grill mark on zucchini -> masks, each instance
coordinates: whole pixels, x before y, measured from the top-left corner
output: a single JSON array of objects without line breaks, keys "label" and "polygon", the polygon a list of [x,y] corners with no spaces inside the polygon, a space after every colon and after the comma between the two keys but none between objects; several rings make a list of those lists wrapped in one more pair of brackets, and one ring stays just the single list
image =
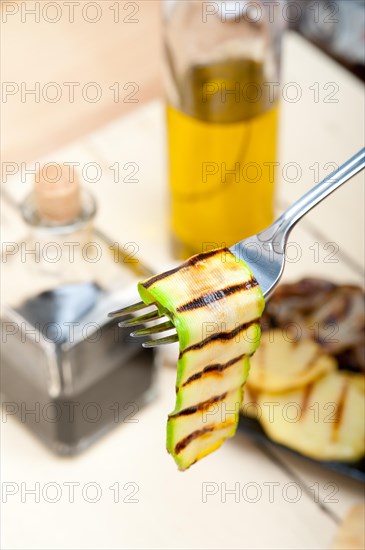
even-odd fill
[{"label": "grill mark on zucchini", "polygon": [[184,450],[191,442],[200,437],[204,435],[233,425],[233,423],[231,422],[221,424],[211,425],[201,429],[196,430],[181,440],[177,443],[174,450],[177,455]]},{"label": "grill mark on zucchini", "polygon": [[181,410],[181,411],[169,415],[169,418],[177,418],[181,416],[185,416],[193,414],[200,411],[203,411],[209,408],[211,405],[224,400],[228,392],[226,392],[220,395],[215,396],[205,401],[193,406]]},{"label": "grill mark on zucchini", "polygon": [[259,324],[259,318],[241,325],[230,331],[222,331],[218,333],[212,335],[199,342],[188,347],[181,351],[180,350],[179,359],[181,359],[185,353],[193,350],[197,350],[201,349],[210,343],[214,341],[219,340],[227,341],[234,338],[241,332],[248,329],[255,324]]},{"label": "grill mark on zucchini", "polygon": [[216,301],[226,298],[226,297],[243,290],[249,290],[254,287],[258,286],[258,282],[252,277],[251,279],[243,283],[225,287],[225,288],[219,290],[204,294],[192,300],[177,308],[177,312],[182,312],[189,311],[200,308],[204,307]]},{"label": "grill mark on zucchini", "polygon": [[177,267],[153,277],[152,277],[143,283],[143,287],[147,289],[155,283],[161,280],[165,279],[174,274],[185,268],[194,266],[201,261],[214,256],[223,252],[226,253],[232,254],[227,247],[223,249],[214,250],[196,255],[191,258]]},{"label": "grill mark on zucchini", "polygon": [[303,393],[302,406],[302,410],[301,412],[303,416],[308,407],[310,395],[313,389],[313,383],[309,383],[305,388]]},{"label": "grill mark on zucchini", "polygon": [[174,449],[176,454],[178,454],[183,450],[194,440],[207,433],[210,433],[214,431],[214,426],[209,426],[193,432],[184,438],[176,444],[175,449]]},{"label": "grill mark on zucchini", "polygon": [[242,359],[246,354],[242,354],[234,358],[226,363],[222,364],[215,364],[206,366],[203,370],[195,374],[190,377],[184,382],[182,386],[184,387],[197,380],[208,374],[212,373],[217,372],[221,373],[222,372]]},{"label": "grill mark on zucchini", "polygon": [[349,385],[347,381],[342,386],[341,392],[337,406],[335,412],[335,416],[333,421],[332,430],[332,441],[334,442],[337,440],[340,427],[343,418],[343,414],[347,396]]}]

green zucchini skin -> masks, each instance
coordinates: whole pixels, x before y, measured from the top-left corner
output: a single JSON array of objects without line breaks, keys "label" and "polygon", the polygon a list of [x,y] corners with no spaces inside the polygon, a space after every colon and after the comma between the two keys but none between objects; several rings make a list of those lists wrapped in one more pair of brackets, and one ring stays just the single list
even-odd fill
[{"label": "green zucchini skin", "polygon": [[243,387],[248,375],[250,366],[249,359],[258,347],[261,333],[259,323],[264,307],[264,298],[256,280],[247,265],[236,257],[227,249],[219,249],[194,256],[177,268],[139,283],[138,288],[142,300],[147,304],[155,303],[159,311],[169,317],[175,326],[179,339],[180,352],[177,366],[176,395],[175,407],[168,417],[167,428],[167,448],[182,471],[216,449],[228,438],[233,436],[236,430],[243,396]]}]

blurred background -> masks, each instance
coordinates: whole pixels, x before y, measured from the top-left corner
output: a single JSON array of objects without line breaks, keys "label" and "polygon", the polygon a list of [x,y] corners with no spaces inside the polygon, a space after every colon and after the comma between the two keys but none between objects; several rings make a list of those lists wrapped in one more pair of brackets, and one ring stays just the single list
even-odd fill
[{"label": "blurred background", "polygon": [[[226,1],[174,0],[1,1],[1,163],[2,259],[1,317],[2,341],[1,392],[2,546],[9,549],[134,548],[235,548],[362,549],[364,545],[364,260],[364,177],[361,173],[312,212],[292,233],[283,284],[267,307],[263,321],[263,337],[271,352],[254,356],[237,435],[215,453],[181,474],[165,450],[166,415],[173,409],[178,348],[174,344],[156,352],[143,349],[108,313],[138,300],[136,283],[206,249],[229,245],[268,226],[279,213],[364,146],[365,0]],[[266,401],[278,403],[280,420],[273,422],[263,412]],[[301,412],[298,422],[287,414],[290,402]],[[264,369],[267,377],[255,377],[256,369]]]},{"label": "blurred background", "polygon": [[[73,24],[66,13],[53,25],[39,15],[39,23],[31,13],[33,6],[29,2],[29,16],[25,8],[27,3],[7,2],[2,0],[2,72],[4,81],[27,82],[88,82],[95,81],[108,88],[123,75],[123,79],[139,83],[139,103],[162,95],[161,69],[163,48],[161,37],[162,28],[161,1],[155,0],[143,1],[143,10],[137,24],[133,23],[122,25],[114,22],[117,18],[121,20],[137,9],[132,5],[124,11],[124,3],[119,1],[120,7],[110,10],[112,3],[104,10],[110,17],[103,17],[93,25],[77,14],[75,5]],[[32,102],[8,101],[3,107],[2,126],[3,130],[2,153],[4,160],[32,159],[53,149],[106,123],[115,117],[136,107],[137,103],[114,102],[112,92],[93,104],[88,104],[76,93],[74,102],[68,101],[68,93],[55,106],[46,102]],[[325,12],[326,1],[320,1],[312,5],[304,0],[290,3],[286,23],[347,67],[363,80],[364,76],[363,49],[363,2],[355,0],[334,3],[328,8],[334,12]],[[58,19],[58,14],[50,8],[49,19]],[[309,17],[315,11],[324,13],[324,17]],[[90,9],[90,20],[99,16]],[[21,5],[24,11],[22,23],[21,16]],[[340,13],[340,22],[335,21]]]}]

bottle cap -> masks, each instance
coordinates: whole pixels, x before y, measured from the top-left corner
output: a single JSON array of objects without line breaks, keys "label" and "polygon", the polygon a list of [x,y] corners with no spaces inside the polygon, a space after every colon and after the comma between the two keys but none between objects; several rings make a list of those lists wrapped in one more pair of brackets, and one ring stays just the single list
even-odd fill
[{"label": "bottle cap", "polygon": [[80,181],[77,173],[70,167],[58,164],[51,164],[46,167],[42,167],[36,174],[34,184],[34,194],[37,211],[40,218],[60,224],[66,224],[71,222],[79,216],[81,209],[81,204]]}]

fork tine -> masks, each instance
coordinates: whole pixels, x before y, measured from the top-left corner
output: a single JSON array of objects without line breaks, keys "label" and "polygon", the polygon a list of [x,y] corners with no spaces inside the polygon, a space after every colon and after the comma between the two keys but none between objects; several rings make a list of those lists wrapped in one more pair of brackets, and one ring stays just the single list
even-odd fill
[{"label": "fork tine", "polygon": [[140,310],[149,306],[144,303],[143,301],[137,303],[109,313],[107,317],[115,317],[115,318],[130,314]]},{"label": "fork tine", "polygon": [[175,328],[172,322],[171,321],[167,321],[167,322],[147,328],[139,329],[131,333],[132,338],[133,337],[140,337],[148,335],[154,335],[152,334],[163,332]]},{"label": "fork tine", "polygon": [[151,348],[156,347],[160,345],[165,345],[176,342],[179,340],[178,335],[176,334],[159,339],[143,342],[142,345],[145,348]]},{"label": "fork tine", "polygon": [[128,320],[122,321],[118,324],[121,327],[131,327],[137,325],[142,324],[146,322],[160,319],[165,316],[162,314],[160,314],[158,310],[157,310],[150,313],[134,318]]}]

